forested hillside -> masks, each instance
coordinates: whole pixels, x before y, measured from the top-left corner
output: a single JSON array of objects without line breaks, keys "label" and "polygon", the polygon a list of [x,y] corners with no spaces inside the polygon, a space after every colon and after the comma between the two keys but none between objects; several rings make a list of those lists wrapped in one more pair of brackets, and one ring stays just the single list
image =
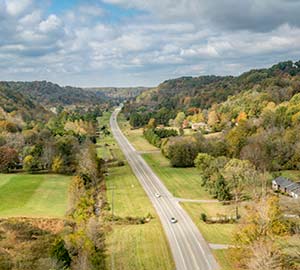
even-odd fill
[{"label": "forested hillside", "polygon": [[98,94],[99,95],[103,95],[107,98],[112,98],[110,99],[116,100],[120,102],[134,98],[139,95],[145,91],[149,89],[150,88],[142,87],[130,87],[126,88],[106,87],[96,87],[94,88],[87,88],[86,90],[92,91]]},{"label": "forested hillside", "polygon": [[49,118],[51,114],[49,111],[47,111],[40,105],[21,93],[10,87],[5,83],[0,83],[0,116],[1,120],[6,119],[21,125],[25,122],[29,122],[33,119],[38,120],[45,120]]},{"label": "forested hillside", "polygon": [[21,94],[26,96],[30,98],[38,103],[45,105],[59,105],[90,104],[97,104],[102,103],[105,99],[104,94],[97,92],[87,91],[81,88],[77,88],[68,86],[64,87],[45,81],[36,81],[32,82],[1,82],[0,85],[10,90]]},{"label": "forested hillside", "polygon": [[127,116],[131,115],[131,121],[132,125],[137,127],[145,125],[151,117],[155,117],[159,124],[167,124],[170,119],[174,118],[180,110],[187,114],[193,113],[192,108],[202,109],[201,110],[210,108],[215,103],[220,103],[226,100],[229,96],[233,96],[248,91],[254,90],[259,93],[264,93],[270,97],[271,101],[278,103],[288,100],[296,93],[300,92],[300,61],[294,63],[290,61],[277,64],[267,69],[252,70],[237,77],[228,76],[224,77],[214,76],[186,77],[165,81],[156,88],[146,91],[136,98],[134,102],[128,102],[123,110]]}]

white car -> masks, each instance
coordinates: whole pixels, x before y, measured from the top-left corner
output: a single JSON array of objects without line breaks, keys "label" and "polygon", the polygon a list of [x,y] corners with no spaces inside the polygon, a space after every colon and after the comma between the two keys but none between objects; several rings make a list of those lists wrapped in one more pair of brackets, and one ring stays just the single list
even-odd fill
[{"label": "white car", "polygon": [[172,224],[177,223],[177,219],[175,217],[171,217],[171,220],[170,218],[171,223],[174,223]]},{"label": "white car", "polygon": [[159,193],[155,193],[155,197],[158,198],[162,197],[161,196]]}]

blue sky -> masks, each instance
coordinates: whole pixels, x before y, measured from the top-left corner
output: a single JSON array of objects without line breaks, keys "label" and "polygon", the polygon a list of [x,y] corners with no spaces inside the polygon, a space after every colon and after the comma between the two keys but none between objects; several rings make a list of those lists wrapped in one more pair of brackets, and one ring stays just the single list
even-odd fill
[{"label": "blue sky", "polygon": [[237,75],[252,68],[266,67],[280,61],[300,59],[300,21],[299,17],[300,1],[290,0],[160,0],[32,0],[0,0],[0,80],[49,80],[63,85],[86,86],[154,86],[167,79],[183,76],[197,76],[206,74],[229,75]]},{"label": "blue sky", "polygon": [[48,14],[49,13],[53,13],[57,14],[75,7],[76,5],[80,4],[80,1],[78,0],[52,0],[49,4]]}]

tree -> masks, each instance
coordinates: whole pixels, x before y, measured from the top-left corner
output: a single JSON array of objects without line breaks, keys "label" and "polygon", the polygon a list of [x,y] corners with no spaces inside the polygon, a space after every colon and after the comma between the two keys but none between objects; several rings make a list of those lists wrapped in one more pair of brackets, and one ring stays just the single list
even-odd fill
[{"label": "tree", "polygon": [[203,186],[205,186],[208,181],[209,181],[210,177],[214,172],[212,166],[211,166],[215,158],[205,153],[199,153],[196,158],[194,162],[196,167],[199,171],[201,175],[202,183]]},{"label": "tree", "polygon": [[151,118],[148,123],[147,126],[148,129],[155,129],[157,125],[156,122],[155,118]]},{"label": "tree", "polygon": [[43,148],[43,152],[40,159],[42,164],[42,167],[46,169],[50,169],[52,165],[52,160],[53,162],[54,156],[56,151],[55,146],[51,141],[47,142],[46,142]]},{"label": "tree", "polygon": [[174,122],[175,126],[179,128],[182,127],[183,121],[185,120],[185,116],[184,112],[179,112],[174,120]]},{"label": "tree", "polygon": [[229,131],[225,138],[229,154],[234,157],[238,157],[243,146],[245,146],[247,142],[247,137],[251,135],[255,130],[255,127],[254,127],[249,123],[245,121],[241,121],[238,126],[235,127]]},{"label": "tree", "polygon": [[236,120],[237,123],[240,123],[242,121],[246,121],[248,116],[247,115],[245,112],[240,112]]},{"label": "tree", "polygon": [[52,162],[52,171],[56,173],[60,173],[63,172],[63,168],[64,162],[61,156],[58,156],[54,157],[54,158]]},{"label": "tree", "polygon": [[37,168],[37,161],[32,155],[28,155],[24,158],[23,163],[23,169],[28,172],[32,172],[33,170]]},{"label": "tree", "polygon": [[14,168],[18,162],[19,160],[17,151],[14,149],[6,146],[2,146],[1,148],[0,146],[0,172],[9,172],[9,170]]},{"label": "tree", "polygon": [[281,236],[286,236],[290,230],[290,223],[283,217],[282,212],[279,206],[279,197],[263,195],[260,199],[255,201],[255,203],[247,210],[248,214],[240,224],[240,228],[235,235],[240,252],[235,253],[236,260],[240,262],[245,269],[254,270],[292,269],[295,268],[282,268],[287,263],[286,258],[281,251],[281,250],[274,240]]},{"label": "tree", "polygon": [[239,206],[240,201],[244,198],[245,194],[246,187],[252,182],[257,175],[257,173],[254,167],[250,162],[245,160],[231,159],[225,166],[223,171],[222,174],[228,185],[234,198],[236,205],[236,218],[239,218],[238,206]]},{"label": "tree", "polygon": [[219,176],[215,182],[214,190],[215,196],[219,201],[227,201],[231,199],[231,196],[230,189],[224,179],[222,175],[219,175]]},{"label": "tree", "polygon": [[247,269],[252,270],[282,270],[283,265],[282,260],[282,254],[278,248],[274,243],[275,242],[269,239],[263,239],[265,240],[260,240],[252,244],[250,248],[251,254],[251,256],[248,263],[247,264]]},{"label": "tree", "polygon": [[174,143],[169,146],[169,156],[171,164],[174,167],[190,167],[194,166],[194,161],[197,155],[198,151],[198,146],[195,142],[189,141],[190,142],[184,141],[181,141]]},{"label": "tree", "polygon": [[208,125],[210,125],[212,127],[216,125],[218,122],[219,124],[219,118],[217,112],[214,110],[213,110],[209,112],[208,117]]},{"label": "tree", "polygon": [[84,180],[87,187],[89,187],[89,185],[95,185],[98,181],[100,179],[99,166],[98,168],[97,155],[93,144],[85,144],[80,150],[80,152],[78,158],[79,161],[78,164],[77,172],[81,175]]}]

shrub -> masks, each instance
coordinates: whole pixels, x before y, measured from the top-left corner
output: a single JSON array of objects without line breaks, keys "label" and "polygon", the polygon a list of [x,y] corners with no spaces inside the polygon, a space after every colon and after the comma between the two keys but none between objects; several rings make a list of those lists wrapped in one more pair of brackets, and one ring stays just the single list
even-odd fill
[{"label": "shrub", "polygon": [[201,213],[200,215],[200,219],[204,222],[208,221],[207,220],[207,215],[205,213]]},{"label": "shrub", "polygon": [[28,155],[24,158],[23,163],[23,169],[28,172],[32,172],[36,167],[37,169],[37,162],[33,156],[32,155]]},{"label": "shrub", "polygon": [[58,262],[62,264],[64,270],[71,266],[71,258],[68,251],[65,246],[65,243],[63,239],[57,239],[53,246],[51,250],[51,256],[55,258]]}]

